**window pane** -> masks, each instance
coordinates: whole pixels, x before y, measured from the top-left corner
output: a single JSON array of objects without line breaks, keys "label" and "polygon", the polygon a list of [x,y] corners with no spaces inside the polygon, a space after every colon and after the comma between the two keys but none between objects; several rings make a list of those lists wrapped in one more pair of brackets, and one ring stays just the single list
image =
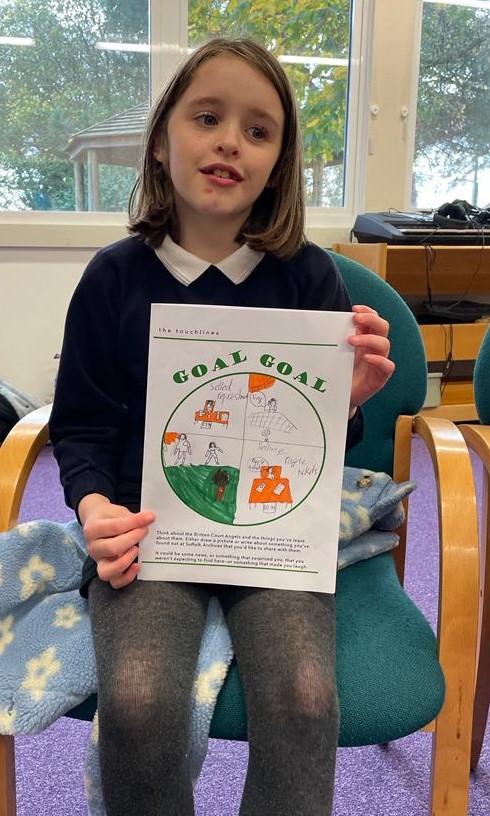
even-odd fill
[{"label": "window pane", "polygon": [[[125,210],[137,170],[142,135],[148,108],[149,87],[148,0],[0,0],[0,97],[4,114],[0,128],[0,209]],[[238,0],[189,0],[189,48],[215,35],[250,36],[269,47],[283,62],[298,95],[305,148],[307,199],[308,206],[343,206],[345,194],[344,174],[349,73],[351,0],[332,0],[326,8],[323,0],[259,0],[247,4]],[[179,0],[165,0],[178,16]]]},{"label": "window pane", "polygon": [[0,127],[0,209],[43,210],[126,210],[138,163],[142,132],[148,108],[149,88],[148,0],[0,0],[0,108],[3,112]]},{"label": "window pane", "polygon": [[415,207],[430,209],[457,198],[464,199],[482,208],[490,202],[490,0],[451,0],[447,2],[424,1],[415,152],[412,191],[412,202]]},{"label": "window pane", "polygon": [[213,35],[250,37],[270,48],[283,63],[296,91],[300,107],[305,153],[307,200],[309,206],[341,207],[344,202],[344,168],[347,116],[347,98],[349,73],[351,0],[332,0],[327,4],[322,0],[255,0],[249,3],[242,0],[189,0],[189,46],[194,47]]}]

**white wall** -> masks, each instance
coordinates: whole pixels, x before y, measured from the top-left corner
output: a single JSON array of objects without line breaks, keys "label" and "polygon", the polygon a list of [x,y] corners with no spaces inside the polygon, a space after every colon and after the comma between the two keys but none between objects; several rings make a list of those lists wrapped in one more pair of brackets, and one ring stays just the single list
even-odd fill
[{"label": "white wall", "polygon": [[86,264],[94,253],[95,249],[60,249],[38,248],[27,249],[15,247],[0,250],[0,378],[7,380],[22,391],[46,402],[52,399],[57,366],[54,356],[60,351],[66,310],[72,293]]},{"label": "white wall", "polygon": [[[24,213],[27,217],[23,231],[20,224],[6,223],[6,217],[0,220],[0,379],[6,380],[25,393],[45,402],[51,402],[58,363],[53,357],[61,348],[65,315],[71,295],[86,265],[100,247],[127,235],[122,216],[119,224],[105,225],[101,223],[97,228],[78,232],[65,224],[55,227],[45,217],[46,223],[40,225],[37,213]],[[309,228],[308,233],[310,239],[323,246],[331,246],[333,241],[349,241],[349,228]],[[90,246],[81,246],[80,234],[89,236]],[[53,245],[57,237],[66,245],[57,248]],[[104,222],[104,214],[97,214],[98,221]]]}]

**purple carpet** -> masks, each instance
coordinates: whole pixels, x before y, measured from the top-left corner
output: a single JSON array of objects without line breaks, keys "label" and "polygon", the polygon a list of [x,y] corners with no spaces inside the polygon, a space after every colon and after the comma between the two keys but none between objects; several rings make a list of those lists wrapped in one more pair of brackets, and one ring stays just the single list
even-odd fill
[{"label": "purple carpet", "polygon": [[[335,816],[427,816],[430,767],[430,735],[419,733],[390,744],[386,749],[378,746],[338,750]],[[89,724],[63,718],[39,736],[16,738],[18,794],[18,816],[87,816],[83,787],[83,759],[90,728]],[[412,478],[419,484],[411,500],[406,588],[433,626],[436,622],[438,569],[437,548],[437,516],[434,504],[434,482],[431,476],[428,457],[421,440],[415,440]],[[195,792],[197,816],[238,816],[247,759],[247,744],[212,740],[204,767]],[[73,516],[64,506],[51,451],[48,447],[38,461],[30,479],[21,514],[22,521],[48,517],[61,522]],[[490,812],[490,723],[478,769],[472,776],[469,816],[487,816]],[[476,467],[477,482],[481,484],[480,473]]]}]

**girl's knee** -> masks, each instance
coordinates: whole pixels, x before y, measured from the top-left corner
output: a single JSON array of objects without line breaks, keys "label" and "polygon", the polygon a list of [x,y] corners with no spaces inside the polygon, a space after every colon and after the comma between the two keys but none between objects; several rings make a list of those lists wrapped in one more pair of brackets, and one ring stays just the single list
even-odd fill
[{"label": "girl's knee", "polygon": [[296,676],[292,691],[293,701],[293,708],[301,715],[314,719],[319,719],[337,717],[339,708],[337,688],[335,677],[326,675],[322,668],[310,664],[302,667]]},{"label": "girl's knee", "polygon": [[110,682],[99,693],[99,719],[109,727],[127,733],[128,737],[150,731],[162,731],[162,729],[175,732],[179,728],[185,732],[186,714],[189,709],[188,701],[178,689],[167,688],[159,678],[152,678],[150,673],[146,675],[127,664],[121,672],[115,672]]}]

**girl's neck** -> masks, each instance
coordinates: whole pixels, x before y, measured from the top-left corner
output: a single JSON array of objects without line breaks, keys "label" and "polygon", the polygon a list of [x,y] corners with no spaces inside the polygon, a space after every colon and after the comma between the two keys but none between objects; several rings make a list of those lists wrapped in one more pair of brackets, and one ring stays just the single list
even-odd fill
[{"label": "girl's neck", "polygon": [[230,255],[239,248],[240,244],[236,242],[234,235],[228,234],[223,224],[222,226],[210,231],[209,228],[201,230],[195,228],[189,229],[182,229],[179,234],[178,243],[182,248],[203,260],[208,261],[211,265],[219,262]]}]

